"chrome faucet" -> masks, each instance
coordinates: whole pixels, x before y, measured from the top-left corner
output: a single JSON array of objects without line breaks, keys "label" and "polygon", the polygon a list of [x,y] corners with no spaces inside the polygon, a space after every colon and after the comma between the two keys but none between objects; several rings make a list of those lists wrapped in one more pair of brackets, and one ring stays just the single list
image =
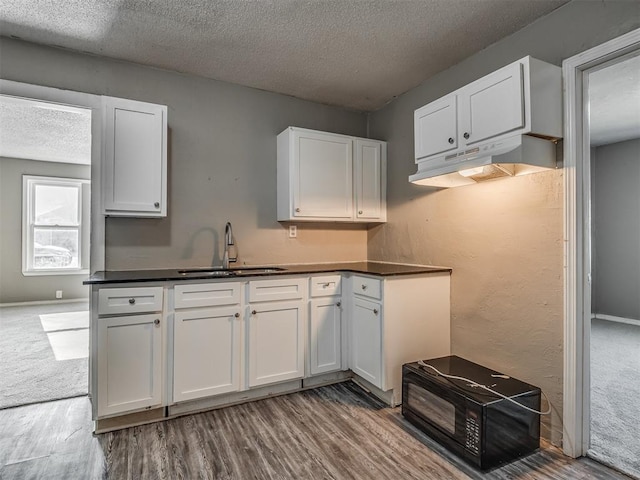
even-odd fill
[{"label": "chrome faucet", "polygon": [[227,221],[225,228],[224,254],[223,257],[223,268],[228,270],[230,262],[237,262],[237,250],[234,252],[235,256],[231,257],[229,251],[230,253],[230,247],[235,245],[231,223]]}]

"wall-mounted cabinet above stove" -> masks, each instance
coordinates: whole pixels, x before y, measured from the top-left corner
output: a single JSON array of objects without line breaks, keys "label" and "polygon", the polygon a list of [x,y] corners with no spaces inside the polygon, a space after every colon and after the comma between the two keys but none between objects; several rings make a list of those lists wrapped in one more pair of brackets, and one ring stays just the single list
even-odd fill
[{"label": "wall-mounted cabinet above stove", "polygon": [[289,127],[277,136],[277,205],[278,221],[380,223],[386,221],[386,142],[293,127]]},{"label": "wall-mounted cabinet above stove", "polygon": [[562,99],[561,68],[527,56],[416,110],[414,116],[416,164],[431,157],[471,148],[481,143],[501,139],[511,135],[527,134],[554,139],[562,138]]}]

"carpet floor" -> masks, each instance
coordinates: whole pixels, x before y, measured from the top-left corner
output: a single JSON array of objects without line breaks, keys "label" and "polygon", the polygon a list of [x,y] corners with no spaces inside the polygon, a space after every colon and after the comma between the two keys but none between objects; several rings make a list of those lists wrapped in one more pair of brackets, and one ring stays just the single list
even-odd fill
[{"label": "carpet floor", "polygon": [[624,324],[605,320],[593,319],[591,331],[591,442],[589,455],[626,473],[640,479],[640,399],[640,326]]},{"label": "carpet floor", "polygon": [[[87,356],[88,336],[87,325],[80,312],[88,312],[88,302],[71,303],[30,306],[0,307],[0,400],[0,409],[65,398],[86,395],[88,390],[88,360]],[[73,312],[66,321],[60,313]]]}]

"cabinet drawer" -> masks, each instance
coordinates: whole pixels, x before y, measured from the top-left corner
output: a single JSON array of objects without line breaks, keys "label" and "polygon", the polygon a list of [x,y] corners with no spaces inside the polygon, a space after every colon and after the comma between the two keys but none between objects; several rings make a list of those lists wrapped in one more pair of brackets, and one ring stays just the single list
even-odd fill
[{"label": "cabinet drawer", "polygon": [[323,276],[311,277],[310,282],[310,296],[313,297],[332,296],[341,295],[341,275],[329,275],[327,276]]},{"label": "cabinet drawer", "polygon": [[295,299],[300,299],[304,297],[304,283],[307,279],[299,278],[293,278],[289,279],[263,280],[249,281],[249,302],[271,301]]},{"label": "cabinet drawer", "polygon": [[355,275],[352,280],[353,282],[353,293],[367,297],[377,299],[381,299],[381,280],[368,277],[361,276]]},{"label": "cabinet drawer", "polygon": [[202,284],[180,285],[175,286],[174,292],[175,308],[184,308],[214,306],[236,305],[240,303],[241,284],[238,281],[233,283],[214,283]]},{"label": "cabinet drawer", "polygon": [[121,314],[151,312],[157,312],[162,311],[163,297],[163,287],[134,287],[130,288],[104,288],[99,290],[98,311],[99,315],[114,314]]}]

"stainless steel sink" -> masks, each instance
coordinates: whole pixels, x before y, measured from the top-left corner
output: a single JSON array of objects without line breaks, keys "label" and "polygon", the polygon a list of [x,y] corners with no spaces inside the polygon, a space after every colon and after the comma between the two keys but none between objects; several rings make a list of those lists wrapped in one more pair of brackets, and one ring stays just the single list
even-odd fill
[{"label": "stainless steel sink", "polygon": [[199,276],[222,277],[226,277],[240,275],[262,274],[279,272],[285,270],[284,268],[276,267],[248,267],[228,269],[217,268],[192,269],[188,269],[178,270],[178,274],[182,276]]},{"label": "stainless steel sink", "polygon": [[214,277],[220,276],[221,277],[231,276],[235,274],[235,273],[229,270],[215,269],[187,269],[183,270],[178,270],[178,274],[185,276],[193,276],[204,275]]},{"label": "stainless steel sink", "polygon": [[239,275],[246,274],[269,273],[281,272],[285,270],[284,268],[276,267],[246,267],[242,268],[234,268],[229,270]]}]

